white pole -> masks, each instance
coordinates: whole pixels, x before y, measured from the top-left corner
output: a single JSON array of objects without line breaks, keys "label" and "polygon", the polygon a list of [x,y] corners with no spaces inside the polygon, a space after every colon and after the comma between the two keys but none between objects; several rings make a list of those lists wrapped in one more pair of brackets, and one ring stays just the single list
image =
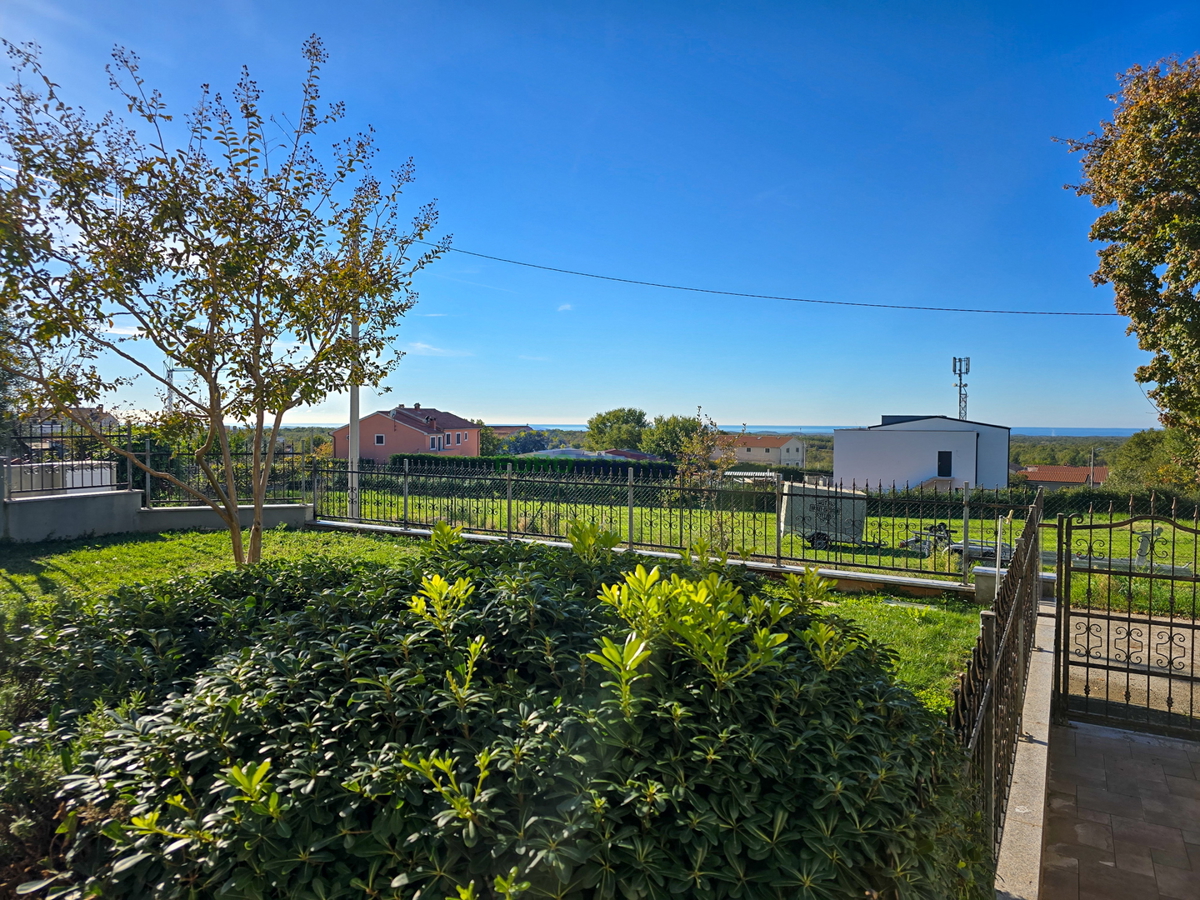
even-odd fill
[{"label": "white pole", "polygon": [[[347,466],[348,470],[347,490],[348,496],[348,517],[356,521],[360,519],[359,477],[360,419],[360,407],[359,384],[352,380],[350,386],[350,401]],[[351,339],[357,348],[359,338],[359,324],[356,315],[351,321]]]}]

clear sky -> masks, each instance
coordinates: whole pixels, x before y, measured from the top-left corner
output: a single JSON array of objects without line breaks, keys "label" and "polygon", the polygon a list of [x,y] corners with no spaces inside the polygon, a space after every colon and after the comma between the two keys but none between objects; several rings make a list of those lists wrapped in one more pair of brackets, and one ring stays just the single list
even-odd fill
[{"label": "clear sky", "polygon": [[[850,301],[967,307],[1112,311],[1111,290],[1090,285],[1096,250],[1086,237],[1095,209],[1062,186],[1077,179],[1078,164],[1052,136],[1083,136],[1109,114],[1115,72],[1200,49],[1200,3],[923,3],[411,2],[3,0],[0,35],[37,42],[67,97],[97,111],[113,105],[102,68],[114,43],[140,53],[145,77],[182,113],[205,81],[226,92],[245,63],[265,88],[267,108],[294,110],[302,68],[299,45],[313,31],[327,42],[324,97],[348,103],[347,131],[374,124],[386,164],[415,156],[419,179],[408,194],[414,204],[437,198],[443,227],[463,250],[621,277],[726,290]],[[495,422],[580,422],[600,409],[633,404],[652,414],[705,410],[724,423],[869,424],[883,414],[957,414],[950,357],[971,356],[970,418],[1016,426],[1153,427],[1156,414],[1131,376],[1144,355],[1119,319],[1067,319],[867,310],[689,294],[587,280],[450,254],[420,276],[421,299],[397,339],[406,355],[383,397],[365,396],[364,409],[416,402]],[[292,421],[344,421],[346,397],[336,397]]]}]

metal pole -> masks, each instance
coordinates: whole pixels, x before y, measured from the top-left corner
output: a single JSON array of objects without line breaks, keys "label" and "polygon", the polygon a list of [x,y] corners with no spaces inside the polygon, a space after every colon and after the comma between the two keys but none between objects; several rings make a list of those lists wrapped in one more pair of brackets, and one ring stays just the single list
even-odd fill
[{"label": "metal pole", "polygon": [[[145,483],[144,502],[146,508],[152,508],[152,484],[153,480],[149,471],[145,475]],[[147,469],[152,468],[151,457],[151,439],[148,434],[145,440],[145,456]]]},{"label": "metal pole", "polygon": [[1002,550],[1002,544],[1004,520],[1004,516],[998,516],[996,523],[995,546],[996,593],[995,600],[999,599],[1001,580]]},{"label": "metal pole", "polygon": [[[348,515],[351,520],[359,521],[361,512],[359,490],[360,440],[360,404],[359,385],[353,379],[350,384],[347,468],[347,485]],[[351,340],[357,349],[359,340],[359,326],[357,314],[351,319]]]},{"label": "metal pole", "polygon": [[409,459],[405,457],[404,462],[403,489],[403,523],[407,528],[409,520]]},{"label": "metal pole", "polygon": [[981,749],[983,782],[985,805],[986,827],[993,849],[995,845],[996,789],[995,755],[996,713],[998,706],[996,678],[996,634],[997,616],[993,610],[982,610],[980,614],[981,633],[987,656],[984,694],[987,698],[987,706],[982,712],[984,720],[981,738],[983,745]]},{"label": "metal pole", "polygon": [[628,547],[632,550],[634,543],[634,485],[633,466],[628,466],[627,471],[628,484],[627,493],[628,519]]},{"label": "metal pole", "polygon": [[506,525],[507,537],[510,541],[513,535],[512,520],[512,482],[513,464],[509,462],[506,469],[506,483],[507,505]]},{"label": "metal pole", "polygon": [[961,581],[963,585],[967,585],[969,581],[970,563],[970,544],[969,539],[970,517],[970,482],[964,482],[963,509],[962,517],[963,527],[963,551],[961,557]]},{"label": "metal pole", "polygon": [[783,500],[783,481],[782,474],[776,473],[775,534],[775,563],[777,567],[781,565],[781,546],[783,527],[783,518],[782,514]]}]

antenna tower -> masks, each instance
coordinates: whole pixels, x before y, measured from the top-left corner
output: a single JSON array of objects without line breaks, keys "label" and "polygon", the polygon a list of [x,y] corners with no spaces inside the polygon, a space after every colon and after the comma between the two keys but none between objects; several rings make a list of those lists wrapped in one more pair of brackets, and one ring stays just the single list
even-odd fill
[{"label": "antenna tower", "polygon": [[959,420],[965,420],[967,416],[967,385],[962,378],[970,372],[970,357],[961,358],[955,357],[952,361],[953,372],[958,378],[957,384],[958,394]]}]

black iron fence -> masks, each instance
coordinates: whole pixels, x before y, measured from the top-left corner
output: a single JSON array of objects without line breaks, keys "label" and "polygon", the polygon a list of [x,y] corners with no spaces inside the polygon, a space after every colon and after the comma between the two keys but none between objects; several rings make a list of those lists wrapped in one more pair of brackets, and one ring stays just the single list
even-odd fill
[{"label": "black iron fence", "polygon": [[981,633],[965,671],[961,674],[950,716],[951,723],[968,755],[968,776],[976,794],[994,854],[998,856],[1021,723],[1021,718],[1041,588],[1041,568],[1039,526],[1042,515],[1042,499],[1040,492],[1025,512],[1021,533],[1013,550],[992,608],[981,612]]},{"label": "black iron fence", "polygon": [[126,458],[114,452],[106,441],[116,446],[129,446],[132,440],[132,428],[115,426],[105,427],[100,438],[75,424],[45,423],[9,425],[0,430],[0,485],[7,497],[19,498],[104,490],[130,489],[135,469]]},{"label": "black iron fence", "polygon": [[1007,562],[1030,505],[1014,504],[1009,491],[961,490],[942,492],[853,485],[825,486],[758,477],[732,478],[700,484],[680,478],[654,478],[632,467],[618,474],[571,474],[417,465],[406,459],[399,465],[348,470],[342,461],[321,461],[313,469],[315,514],[318,518],[424,528],[441,521],[478,533],[563,540],[570,521],[583,519],[620,534],[629,548],[684,550],[700,544],[742,557],[914,574],[966,582],[975,563]]},{"label": "black iron fence", "polygon": [[[204,502],[194,492],[213,499],[217,493],[189,450],[168,447],[153,434],[125,425],[99,423],[94,433],[75,424],[23,422],[0,429],[0,495],[13,499],[110,490],[141,490],[146,506],[200,505]],[[266,499],[273,503],[310,502],[312,493],[311,453],[286,445],[277,447],[267,480]],[[242,503],[252,496],[253,451],[244,449],[230,455],[228,466],[219,455],[208,460],[223,487],[231,480]],[[129,459],[128,453],[166,477],[153,477]]]},{"label": "black iron fence", "polygon": [[1058,541],[1058,640],[1054,689],[1054,713],[1058,722],[1073,719],[1194,739],[1200,738],[1200,597],[1200,514],[1192,507],[1186,520],[1179,516],[1180,506],[1177,502],[1160,514],[1130,515],[1103,509],[1073,516],[1059,515],[1054,531]]}]

